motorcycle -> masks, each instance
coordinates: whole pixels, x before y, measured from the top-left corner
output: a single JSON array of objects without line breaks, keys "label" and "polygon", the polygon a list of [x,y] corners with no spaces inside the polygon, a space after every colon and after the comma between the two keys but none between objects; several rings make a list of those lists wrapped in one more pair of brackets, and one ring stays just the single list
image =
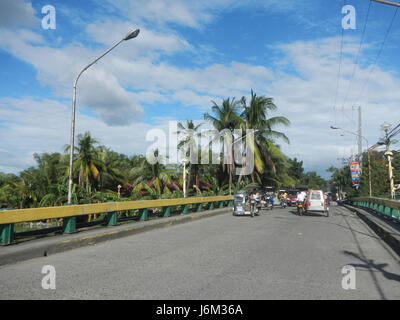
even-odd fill
[{"label": "motorcycle", "polygon": [[301,216],[303,216],[304,212],[304,203],[301,201],[297,201],[297,205],[296,203],[297,209],[297,213]]},{"label": "motorcycle", "polygon": [[273,210],[273,200],[271,196],[266,196],[265,201],[265,207],[270,210]]},{"label": "motorcycle", "polygon": [[286,208],[287,206],[287,199],[283,198],[282,200],[281,198],[281,208]]},{"label": "motorcycle", "polygon": [[256,199],[256,205],[258,213],[260,213],[262,209],[262,200],[260,199]]},{"label": "motorcycle", "polygon": [[259,214],[258,201],[255,199],[250,199],[250,209],[251,217],[254,217],[256,215],[258,216]]}]

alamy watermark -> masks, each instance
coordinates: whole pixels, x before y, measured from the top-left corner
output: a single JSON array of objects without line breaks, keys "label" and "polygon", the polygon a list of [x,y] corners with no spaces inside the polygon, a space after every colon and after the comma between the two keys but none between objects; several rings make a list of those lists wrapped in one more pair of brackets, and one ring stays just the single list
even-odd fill
[{"label": "alamy watermark", "polygon": [[196,131],[189,129],[178,131],[178,121],[169,121],[168,134],[159,128],[152,129],[147,132],[146,137],[147,141],[153,142],[148,148],[146,152],[146,159],[151,164],[161,163],[162,164],[174,164],[178,163],[184,158],[192,164],[214,164],[235,165],[236,169],[236,175],[248,175],[252,173],[254,169],[254,159],[255,131],[248,129],[244,131],[239,129],[231,130],[225,129],[221,131],[206,129]]},{"label": "alamy watermark", "polygon": [[342,28],[346,30],[348,29],[352,29],[352,30],[356,29],[356,10],[354,6],[350,5],[344,5],[342,9],[342,14],[346,14],[345,15],[342,19]]},{"label": "alamy watermark", "polygon": [[50,5],[44,5],[41,10],[42,14],[45,14],[41,21],[42,28],[46,30],[51,29],[56,29],[56,10],[54,6]]},{"label": "alamy watermark", "polygon": [[346,290],[355,290],[356,288],[356,271],[354,267],[350,265],[345,265],[342,269],[341,273],[344,274],[341,284],[343,289]]},{"label": "alamy watermark", "polygon": [[42,278],[42,280],[41,284],[43,289],[48,290],[50,289],[55,290],[56,288],[56,271],[54,266],[50,265],[44,265],[42,268],[41,273],[46,275]]}]

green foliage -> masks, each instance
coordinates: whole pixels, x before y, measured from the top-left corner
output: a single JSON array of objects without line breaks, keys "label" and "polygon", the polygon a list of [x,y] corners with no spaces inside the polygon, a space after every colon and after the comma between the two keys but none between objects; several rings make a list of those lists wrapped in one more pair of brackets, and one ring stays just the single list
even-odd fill
[{"label": "green foliage", "polygon": [[[290,142],[285,133],[274,130],[276,126],[285,127],[291,124],[285,117],[269,115],[278,110],[271,97],[257,96],[252,90],[249,103],[244,97],[239,100],[230,97],[222,100],[220,105],[212,101],[211,112],[204,114],[204,120],[210,122],[216,130],[234,133],[234,130],[242,130],[242,136],[246,135],[246,129],[256,130],[254,147],[249,142],[250,135],[240,142],[244,150],[251,150],[255,157],[255,171],[248,176],[237,175],[235,163],[228,164],[223,154],[219,154],[220,164],[189,163],[187,167],[188,173],[188,196],[225,195],[244,189],[252,184],[276,186],[277,188],[292,187],[300,183],[324,189],[327,183],[314,172],[304,173],[303,162],[296,159],[289,159],[283,154],[277,141]],[[73,158],[73,183],[72,202],[76,204],[145,199],[176,198],[183,197],[182,184],[182,164],[166,165],[159,162],[151,164],[140,154],[128,157],[101,144],[87,132],[78,136]],[[26,169],[17,175],[0,173],[0,207],[5,208],[21,208],[66,205],[68,192],[69,146],[65,146],[64,153],[51,153],[35,154],[36,166]],[[200,136],[199,129],[203,124],[195,125],[191,119],[177,125],[179,132],[184,138],[178,146],[187,157],[187,148],[196,148],[200,157],[203,152],[207,152],[211,161],[214,150],[203,150],[197,145],[191,145],[191,138]],[[396,165],[400,165],[400,158],[396,158]],[[155,150],[154,155],[159,157],[159,151]]]},{"label": "green foliage", "polygon": [[298,161],[297,158],[293,158],[295,159],[288,159],[289,168],[288,169],[288,175],[292,177],[295,180],[296,184],[300,184],[303,178],[304,174],[303,161]]}]

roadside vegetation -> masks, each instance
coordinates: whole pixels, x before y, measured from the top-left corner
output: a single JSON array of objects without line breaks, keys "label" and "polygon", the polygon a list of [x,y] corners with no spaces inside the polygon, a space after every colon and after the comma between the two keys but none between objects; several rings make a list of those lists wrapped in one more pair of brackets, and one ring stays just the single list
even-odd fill
[{"label": "roadside vegetation", "polygon": [[[276,129],[288,127],[291,123],[287,118],[275,115],[278,110],[271,97],[259,96],[251,90],[250,102],[244,97],[239,100],[232,98],[226,98],[219,104],[212,102],[211,110],[204,114],[204,123],[196,124],[191,119],[178,124],[178,132],[183,137],[177,148],[186,151],[190,143],[190,135],[199,134],[203,124],[207,123],[220,132],[224,130],[242,130],[245,137],[246,128],[256,130],[254,147],[255,169],[250,175],[235,175],[235,163],[228,164],[221,154],[220,164],[202,164],[188,163],[186,167],[188,171],[187,182],[189,196],[225,195],[252,185],[272,186],[276,188],[292,188],[300,184],[315,188],[327,190],[329,182],[323,179],[315,172],[304,172],[303,163],[295,158],[291,159],[284,155],[279,145],[291,143],[285,133]],[[76,204],[97,203],[101,202],[145,199],[176,198],[183,197],[182,165],[149,164],[144,155],[137,154],[130,156],[118,153],[103,145],[88,132],[78,136],[74,154],[73,170],[74,178],[72,203]],[[69,146],[65,146],[62,153],[46,153],[34,155],[36,166],[24,170],[17,175],[13,174],[0,173],[0,208],[24,208],[65,205],[67,201],[68,187]],[[334,173],[333,187],[338,179]]]},{"label": "roadside vegetation", "polygon": [[[330,186],[330,190],[338,190],[339,188],[350,197],[369,197],[369,178],[368,157],[368,153],[364,152],[362,156],[362,164],[360,182],[358,189],[352,186],[350,170],[349,165],[346,165],[341,168],[330,167],[327,171],[331,173]],[[371,182],[372,196],[374,197],[389,198],[390,193],[390,189],[388,169],[388,163],[383,151],[370,151],[371,169],[370,167],[371,175]],[[392,162],[394,181],[395,184],[400,184],[400,153],[392,150],[393,154]],[[398,192],[396,197],[398,199]]]}]

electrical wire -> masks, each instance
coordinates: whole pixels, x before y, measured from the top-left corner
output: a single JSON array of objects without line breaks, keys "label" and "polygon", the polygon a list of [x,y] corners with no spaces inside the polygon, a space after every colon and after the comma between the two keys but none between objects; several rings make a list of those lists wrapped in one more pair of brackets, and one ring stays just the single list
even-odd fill
[{"label": "electrical wire", "polygon": [[[334,104],[333,109],[334,111],[335,123],[336,125],[336,106],[339,89],[339,85],[341,74],[342,57],[343,53],[343,44],[344,30],[342,26],[341,29],[341,38],[340,51],[339,64],[336,89]],[[343,0],[343,6],[347,5],[346,4],[346,0]]]},{"label": "electrical wire", "polygon": [[400,131],[400,124],[399,124],[389,132],[388,135],[389,138],[394,136],[398,134]]},{"label": "electrical wire", "polygon": [[360,55],[362,46],[364,42],[364,40],[366,29],[368,22],[369,16],[372,0],[370,0],[369,3],[368,7],[365,21],[364,25],[361,39],[356,59],[356,63],[354,65],[352,74],[345,96],[342,107],[344,110],[344,107],[348,97],[348,95],[352,86],[353,82],[356,72],[356,67],[358,66],[359,62]]},{"label": "electrical wire", "polygon": [[385,35],[384,40],[382,41],[380,49],[376,58],[366,80],[358,97],[354,103],[353,105],[356,105],[363,94],[368,83],[370,79],[371,75],[374,70],[382,52],[389,34],[395,20],[399,7],[396,7],[395,11],[388,28]]},{"label": "electrical wire", "polygon": [[388,138],[390,139],[394,137],[400,133],[400,129],[399,127],[396,131],[392,131],[389,135]]}]

